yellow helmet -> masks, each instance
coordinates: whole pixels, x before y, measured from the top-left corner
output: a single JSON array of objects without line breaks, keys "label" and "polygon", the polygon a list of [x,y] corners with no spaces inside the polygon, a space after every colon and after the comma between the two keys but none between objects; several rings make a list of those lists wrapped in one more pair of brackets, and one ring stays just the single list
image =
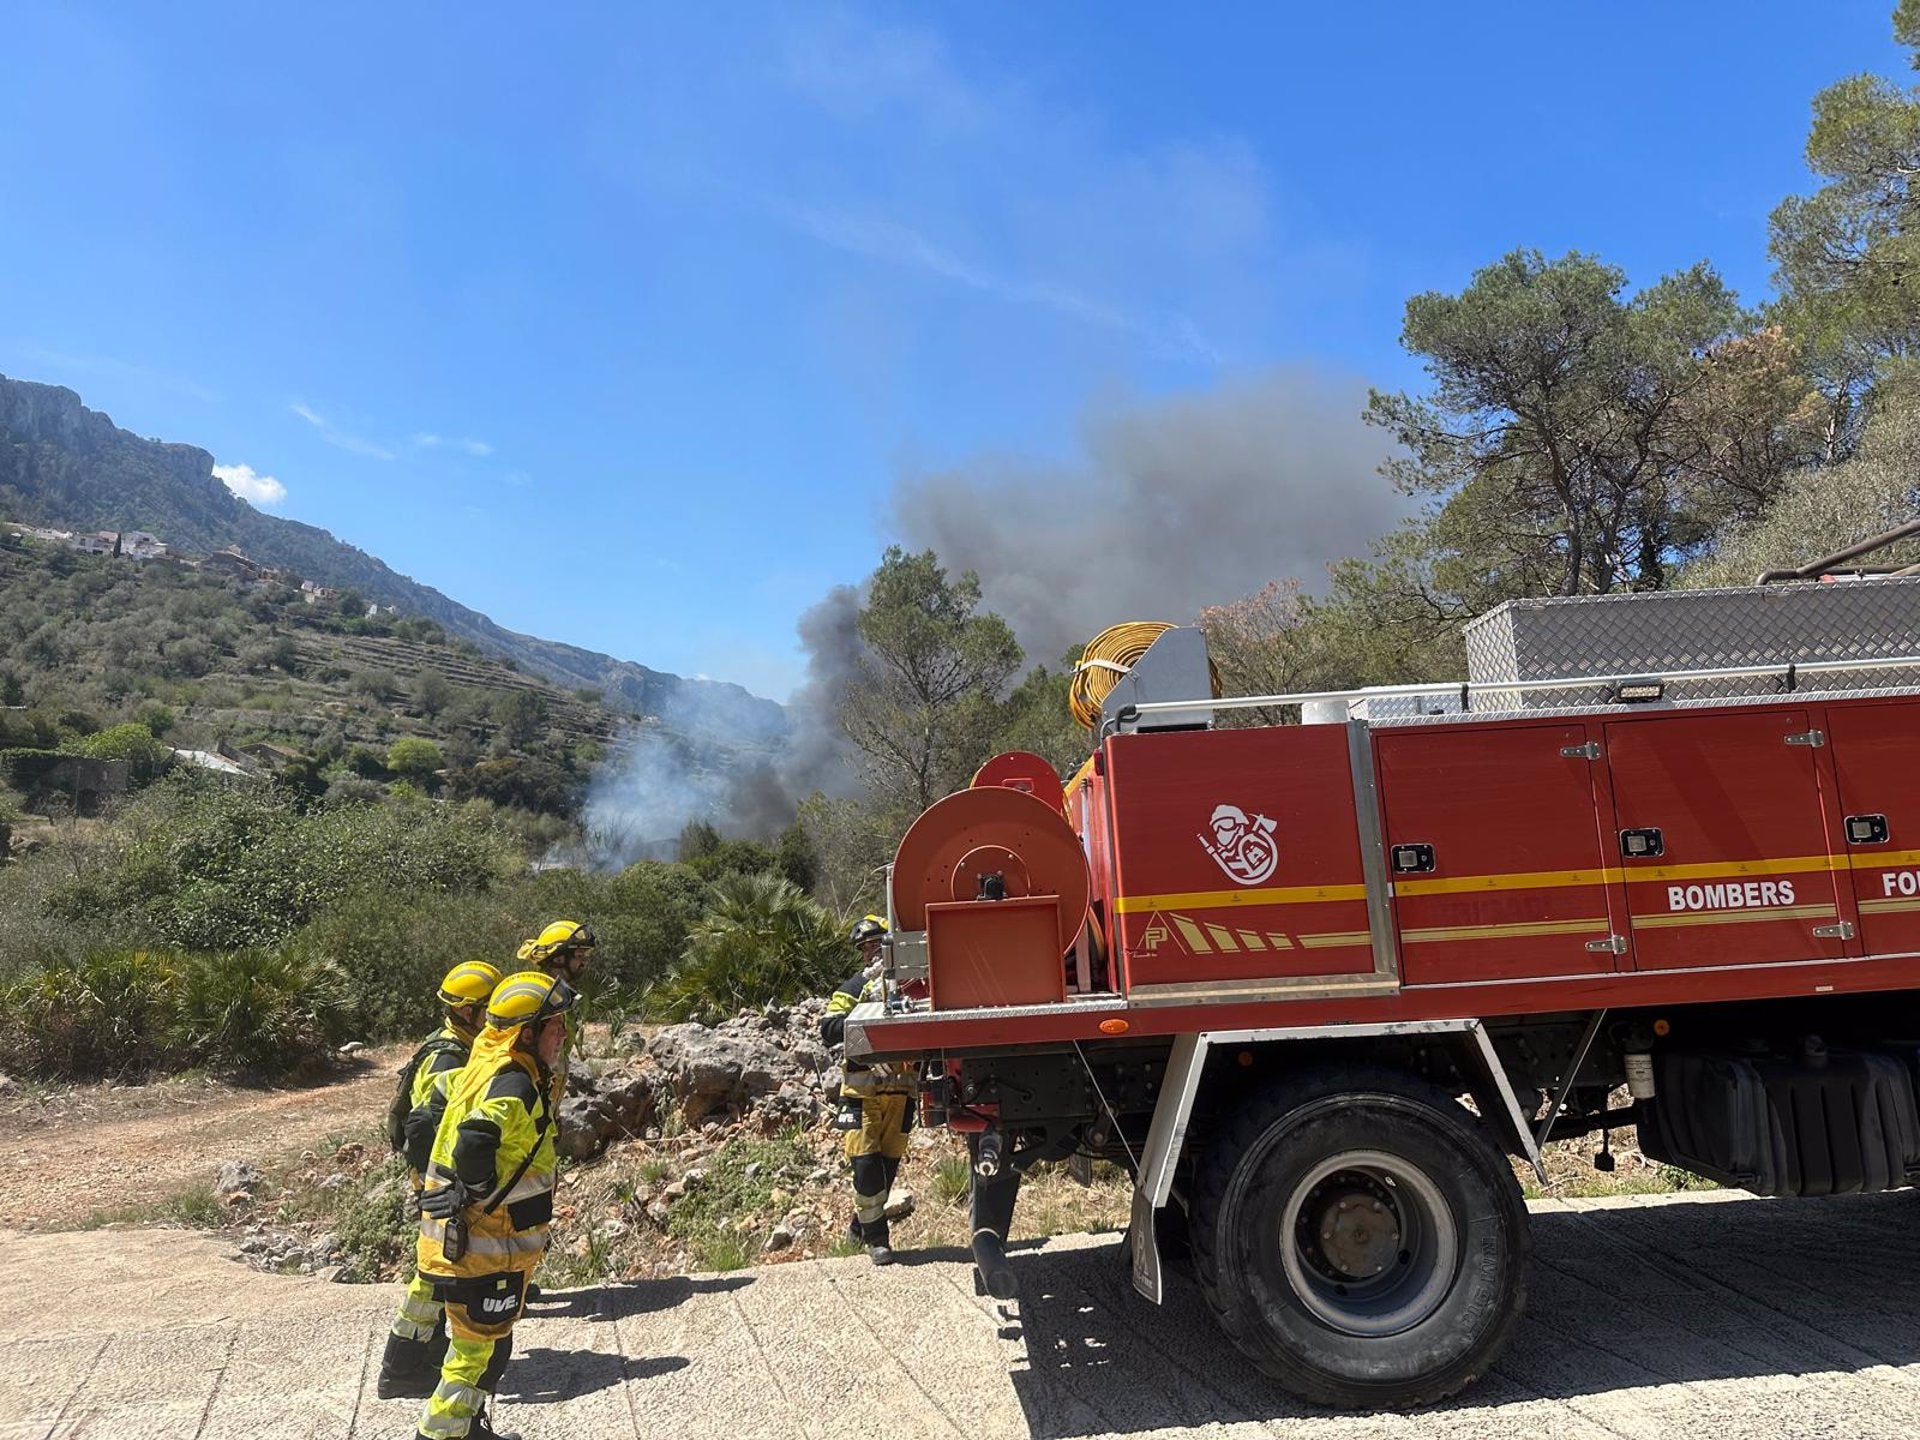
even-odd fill
[{"label": "yellow helmet", "polygon": [[517,952],[516,958],[523,962],[541,964],[566,951],[591,950],[595,944],[595,938],[591,930],[579,922],[570,920],[560,920],[547,925],[536,938],[524,942]]},{"label": "yellow helmet", "polygon": [[502,973],[499,968],[487,962],[474,960],[462,962],[451,969],[443,979],[438,992],[439,1000],[449,1006],[463,1006],[485,1002],[502,979]]},{"label": "yellow helmet", "polygon": [[536,1023],[570,1009],[577,999],[577,994],[564,982],[541,971],[519,971],[507,977],[494,989],[486,1011],[487,1024],[499,1029],[507,1029]]},{"label": "yellow helmet", "polygon": [[856,947],[871,940],[882,939],[888,934],[888,926],[884,917],[872,914],[868,914],[859,921],[855,923],[850,932],[850,940]]}]

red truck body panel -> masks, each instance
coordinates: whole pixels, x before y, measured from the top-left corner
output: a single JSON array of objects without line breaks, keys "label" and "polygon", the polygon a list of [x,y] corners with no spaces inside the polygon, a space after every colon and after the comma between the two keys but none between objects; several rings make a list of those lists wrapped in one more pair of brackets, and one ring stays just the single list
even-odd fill
[{"label": "red truck body panel", "polygon": [[[1382,1020],[1512,1016],[1602,1006],[1658,1005],[1920,987],[1920,697],[1784,699],[1695,708],[1615,708],[1378,726],[1362,735],[1341,724],[1113,735],[1067,795],[1066,815],[1087,848],[1096,915],[1109,942],[1109,993],[1038,1005],[874,1019],[866,1032],[877,1054],[1034,1044],[1112,1034],[1118,1016],[1132,1035]],[[1622,851],[1626,831],[1659,837],[1647,854]],[[1388,856],[1417,868],[1382,871]],[[1878,818],[1885,838],[1861,840]]]},{"label": "red truck body panel", "polygon": [[1587,948],[1619,931],[1622,901],[1607,881],[1614,846],[1611,826],[1600,821],[1607,802],[1595,763],[1577,752],[1590,738],[1585,724],[1556,722],[1532,725],[1384,731],[1375,740],[1388,844],[1433,846],[1433,872],[1396,877],[1395,910],[1405,984],[1414,985],[1580,974],[1611,974],[1620,964],[1614,952]]},{"label": "red truck body panel", "polygon": [[1831,708],[1828,721],[1839,806],[1844,817],[1885,820],[1887,840],[1849,843],[1854,910],[1858,918],[1862,954],[1920,953],[1920,847],[1920,747],[1920,705],[1910,700]]},{"label": "red truck body panel", "polygon": [[[1263,990],[1276,978],[1372,972],[1362,859],[1344,727],[1295,727],[1278,746],[1267,730],[1237,730],[1117,737],[1106,746],[1103,792],[1109,808],[1113,857],[1108,913],[1117,916],[1126,994],[1144,999],[1228,993],[1250,981]],[[1214,816],[1231,806],[1216,832]]]}]

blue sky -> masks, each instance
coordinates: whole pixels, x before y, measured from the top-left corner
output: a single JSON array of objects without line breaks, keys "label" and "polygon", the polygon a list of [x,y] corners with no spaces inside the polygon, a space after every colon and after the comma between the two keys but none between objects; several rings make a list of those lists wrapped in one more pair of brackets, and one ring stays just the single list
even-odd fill
[{"label": "blue sky", "polygon": [[897,533],[896,487],[992,456],[1074,465],[1092,411],[1195,402],[1282,367],[1398,388],[1420,378],[1396,346],[1406,296],[1447,287],[1515,245],[1594,250],[1643,281],[1706,256],[1750,299],[1766,294],[1765,215],[1806,177],[1799,157],[1813,91],[1859,69],[1900,72],[1886,3],[1719,3],[1241,6],[1088,3],[799,6],[27,6],[11,14],[0,104],[0,372],[70,385],[130,430],[204,445],[237,477],[274,477],[278,512],[319,524],[512,627],[783,696],[801,673],[792,622],[833,583],[859,579]]}]

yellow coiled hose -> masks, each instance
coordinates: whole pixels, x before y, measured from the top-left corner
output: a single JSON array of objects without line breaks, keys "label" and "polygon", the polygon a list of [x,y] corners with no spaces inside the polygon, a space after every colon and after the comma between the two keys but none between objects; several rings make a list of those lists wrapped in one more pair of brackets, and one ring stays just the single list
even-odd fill
[{"label": "yellow coiled hose", "polygon": [[[1173,626],[1164,622],[1136,622],[1119,623],[1102,631],[1088,643],[1075,670],[1069,693],[1069,704],[1075,720],[1084,728],[1092,731],[1100,724],[1102,703],[1118,682],[1144,654],[1152,643]],[[1212,686],[1215,697],[1220,693],[1218,671],[1212,671]]]}]

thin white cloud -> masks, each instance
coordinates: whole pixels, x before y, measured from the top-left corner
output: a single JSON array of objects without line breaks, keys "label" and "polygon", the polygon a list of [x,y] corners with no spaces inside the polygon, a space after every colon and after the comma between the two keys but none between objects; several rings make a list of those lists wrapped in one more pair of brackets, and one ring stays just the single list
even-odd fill
[{"label": "thin white cloud", "polygon": [[412,438],[412,444],[419,449],[450,449],[477,458],[485,458],[493,455],[493,446],[482,440],[458,437],[447,437],[432,433],[417,433]]},{"label": "thin white cloud", "polygon": [[985,93],[958,74],[944,40],[934,31],[908,26],[871,28],[843,12],[796,11],[784,39],[784,75],[795,91],[839,117],[866,122],[904,111],[917,114],[944,136],[964,136],[992,128],[1003,97]]},{"label": "thin white cloud", "polygon": [[1136,336],[1167,357],[1221,364],[1222,354],[1187,316],[1161,316],[1135,312],[1058,282],[1011,278],[960,257],[913,228],[887,218],[832,211],[770,198],[765,202],[770,212],[795,230],[838,250],[910,269],[1017,304],[1043,308],[1087,324]]},{"label": "thin white cloud", "polygon": [[396,457],[395,452],[388,447],[341,430],[305,404],[296,402],[290,406],[291,411],[316,429],[325,442],[346,452],[384,461],[393,461]]},{"label": "thin white cloud", "polygon": [[723,187],[815,242],[1116,337],[1172,362],[1215,370],[1263,341],[1278,274],[1319,274],[1277,228],[1274,184],[1254,147],[1235,135],[1208,131],[1143,143],[1101,111],[1050,87],[1046,74],[1016,67],[969,66],[937,30],[865,8],[799,7],[775,32],[772,72],[802,111],[795,130],[822,125],[855,162],[757,170],[763,179]]},{"label": "thin white cloud", "polygon": [[256,506],[263,507],[276,506],[285,500],[287,493],[285,485],[272,475],[261,475],[249,465],[214,465],[211,471],[234,495]]}]

